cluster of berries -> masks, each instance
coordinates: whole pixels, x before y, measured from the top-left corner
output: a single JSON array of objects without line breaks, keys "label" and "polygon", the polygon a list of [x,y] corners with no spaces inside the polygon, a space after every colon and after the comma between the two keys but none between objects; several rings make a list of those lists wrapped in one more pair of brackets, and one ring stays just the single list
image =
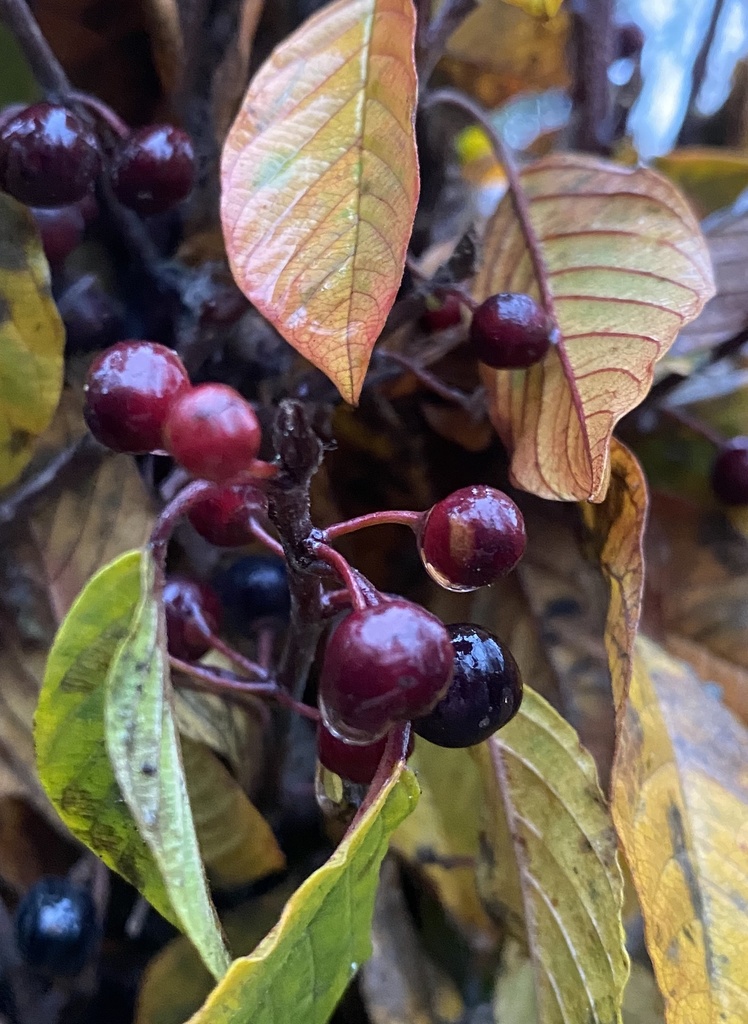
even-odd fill
[{"label": "cluster of berries", "polygon": [[[80,243],[86,227],[98,213],[93,193],[97,179],[105,171],[115,197],[123,204],[143,216],[164,212],[188,196],[195,181],[195,156],[189,135],[172,125],[158,123],[131,132],[109,109],[98,103],[91,105],[87,119],[68,107],[41,101],[28,107],[11,106],[0,113],[0,188],[32,208],[50,264],[57,265]],[[83,107],[90,101],[80,97]]]},{"label": "cluster of berries", "polygon": [[[465,622],[448,627],[422,607],[402,598],[381,594],[352,570],[345,574],[348,612],[331,631],[326,644],[319,681],[319,755],[321,764],[354,782],[370,782],[391,728],[411,720],[414,732],[442,746],[463,747],[480,742],[514,717],[522,697],[520,672],[509,650],[493,634]],[[91,364],[85,388],[85,416],[96,438],[117,452],[167,452],[192,475],[213,484],[189,509],[188,518],[202,536],[218,546],[240,546],[256,536],[256,516],[264,510],[264,484],[276,468],[257,459],[262,432],[252,406],[230,386],[208,383],[193,387],[183,365],[172,350],[147,341],[126,341],[105,350]],[[457,591],[469,591],[490,584],[513,569],[524,553],[526,539],[523,518],[515,503],[501,491],[482,485],[459,489],[424,512],[386,513],[387,521],[400,521],[413,528],[424,568],[442,587]],[[216,635],[221,625],[222,600],[210,587],[184,578],[171,578],[165,586],[164,597],[170,655],[193,663],[219,642]],[[237,561],[219,587],[227,604],[239,609],[245,624],[266,616],[286,618],[290,608],[287,577],[282,560],[252,557]],[[320,553],[334,536],[378,521],[376,515],[317,532],[323,540],[310,538],[310,550]]]}]

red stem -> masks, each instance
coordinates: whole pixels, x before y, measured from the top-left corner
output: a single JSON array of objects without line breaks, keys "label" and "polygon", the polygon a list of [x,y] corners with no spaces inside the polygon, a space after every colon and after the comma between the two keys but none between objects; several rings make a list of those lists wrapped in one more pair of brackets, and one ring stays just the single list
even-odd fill
[{"label": "red stem", "polygon": [[368,527],[389,524],[399,524],[408,526],[415,531],[423,517],[423,513],[402,510],[394,511],[382,511],[363,515],[333,525],[327,528],[323,533],[326,540],[332,540],[344,535],[349,534]]},{"label": "red stem", "polygon": [[314,555],[329,565],[340,578],[349,594],[354,609],[359,610],[365,609],[369,603],[360,584],[355,571],[341,554],[324,542],[313,543],[313,551]]},{"label": "red stem", "polygon": [[208,638],[213,648],[246,673],[251,676],[257,676],[258,678],[266,680],[269,676],[268,670],[261,665],[246,658],[219,637],[211,632],[208,632]]},{"label": "red stem", "polygon": [[249,527],[255,538],[263,544],[270,550],[281,558],[285,559],[285,552],[281,543],[270,535],[258,521],[252,517],[249,521]]}]

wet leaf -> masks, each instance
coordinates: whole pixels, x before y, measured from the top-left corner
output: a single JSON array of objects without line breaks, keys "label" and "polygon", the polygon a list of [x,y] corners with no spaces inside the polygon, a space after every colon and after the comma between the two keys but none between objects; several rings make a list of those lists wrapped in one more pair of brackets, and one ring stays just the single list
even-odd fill
[{"label": "wet leaf", "polygon": [[411,0],[338,0],[304,23],[299,30],[282,43],[254,77],[225,145],[222,162],[222,218],[227,250],[236,281],[245,294],[295,348],[332,378],[346,400],[357,402],[372,349],[392,305],[400,282],[418,195],[418,172],[414,130],[416,83],[413,55],[416,12]]},{"label": "wet leaf", "polygon": [[485,835],[482,845],[485,895],[491,909],[505,920],[509,931],[527,943],[533,964],[536,997],[540,1018],[545,1022],[580,1020],[620,1022],[622,993],[629,973],[622,922],[623,884],[617,860],[617,841],[590,755],[581,747],[575,732],[542,698],[527,687],[518,717],[475,750],[484,786],[483,808]]},{"label": "wet leaf", "polygon": [[401,763],[353,830],[348,833],[330,859],[303,883],[286,905],[279,923],[250,956],[235,960],[224,979],[216,987],[202,1008],[189,1020],[191,1024],[284,1024],[291,1020],[302,1019],[309,1024],[325,1024],[360,963],[371,954],[370,929],[379,870],[391,833],[413,808],[418,794],[414,776]]},{"label": "wet leaf", "polygon": [[49,271],[33,221],[28,211],[8,195],[0,194],[0,488],[16,479],[33,454],[36,440],[50,424],[61,395],[64,341],[64,329],[51,295]]},{"label": "wet leaf", "polygon": [[[562,337],[540,364],[523,371],[484,371],[493,422],[512,455],[511,474],[518,485],[545,498],[603,500],[610,476],[609,445],[614,424],[646,396],[652,381],[655,362],[668,350],[679,330],[699,312],[713,291],[708,251],[696,221],[683,198],[669,182],[647,169],[632,170],[584,156],[557,155],[539,161],[523,171],[522,182],[547,272]],[[537,283],[510,196],[505,198],[490,222],[485,240],[484,263],[475,281],[474,294],[479,300],[497,291],[520,291],[538,295]]]},{"label": "wet leaf", "polygon": [[153,598],[155,566],[147,548],[139,559],[140,575],[139,598],[126,631],[107,669],[104,725],[107,753],[123,798],[161,874],[165,888],[181,926],[197,948],[210,972],[219,979],[229,966],[229,959],[208,890],[189,800],[174,717],[163,606]]},{"label": "wet leaf", "polygon": [[613,814],[641,905],[648,948],[660,989],[665,998],[667,1024],[690,1024],[694,1021],[740,1021],[744,1016],[748,990],[748,965],[741,951],[748,947],[748,920],[744,912],[748,896],[748,864],[745,845],[748,823],[748,734],[715,698],[710,699],[690,670],[650,641],[639,638],[629,698],[622,720],[612,793]]}]

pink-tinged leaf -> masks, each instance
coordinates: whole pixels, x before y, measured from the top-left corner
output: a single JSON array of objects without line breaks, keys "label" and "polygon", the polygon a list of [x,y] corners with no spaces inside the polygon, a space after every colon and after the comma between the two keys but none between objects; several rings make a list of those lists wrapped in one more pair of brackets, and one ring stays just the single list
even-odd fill
[{"label": "pink-tinged leaf", "polygon": [[[572,154],[551,156],[528,167],[521,176],[529,207],[529,214],[547,272],[561,337],[541,363],[523,371],[497,371],[486,368],[483,375],[490,397],[492,421],[512,454],[511,472],[517,485],[544,498],[603,501],[610,477],[610,441],[615,424],[644,399],[651,385],[655,363],[664,355],[684,325],[694,319],[714,292],[709,252],[695,217],[676,187],[650,169],[633,170],[586,156]],[[473,288],[478,301],[496,292],[526,292],[538,298],[537,280],[511,196],[505,197],[487,228],[483,265]]]},{"label": "pink-tinged leaf", "polygon": [[296,349],[330,377],[348,401],[357,402],[372,349],[392,305],[400,282],[418,196],[419,184],[414,125],[417,85],[414,61],[415,11],[412,0],[339,0],[319,12],[279,46],[254,77],[225,144],[222,161],[222,220],[227,250],[235,279],[246,295]]}]

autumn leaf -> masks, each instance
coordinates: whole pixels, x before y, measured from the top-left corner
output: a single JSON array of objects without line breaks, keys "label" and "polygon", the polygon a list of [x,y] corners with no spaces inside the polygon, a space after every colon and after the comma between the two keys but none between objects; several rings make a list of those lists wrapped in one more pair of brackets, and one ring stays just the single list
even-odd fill
[{"label": "autumn leaf", "polygon": [[221,170],[223,227],[229,260],[238,286],[294,347],[329,376],[349,402],[357,402],[372,350],[399,288],[417,201],[419,184],[414,129],[416,82],[414,60],[415,9],[411,0],[340,0],[325,7],[279,46],[254,77],[224,147]]},{"label": "autumn leaf", "polygon": [[748,185],[748,160],[744,153],[723,148],[702,146],[688,146],[654,159],[653,166],[682,189],[694,205],[701,217],[732,205]]},{"label": "autumn leaf", "polygon": [[748,897],[748,862],[745,845],[748,825],[748,734],[714,696],[710,699],[691,671],[650,641],[639,638],[630,693],[622,722],[612,790],[612,808],[617,830],[631,870],[644,917],[647,945],[666,1006],[666,1024],[690,1024],[694,1021],[743,1021],[748,998],[748,963],[743,953],[748,946],[748,921],[744,912]]},{"label": "autumn leaf", "polygon": [[527,943],[533,964],[535,992],[540,1018],[544,1023],[586,1020],[609,1024],[620,1020],[622,995],[629,971],[622,924],[623,884],[617,861],[617,841],[590,755],[582,749],[574,730],[540,697],[526,686],[521,709],[512,722],[474,750],[485,788],[482,804],[485,835],[481,845],[484,867],[484,896],[511,933]]},{"label": "autumn leaf", "polygon": [[35,226],[29,211],[7,195],[0,193],[0,357],[0,487],[4,487],[16,479],[32,456],[37,439],[49,425],[59,401],[63,382],[64,328],[51,295],[49,271]]},{"label": "autumn leaf", "polygon": [[[533,229],[545,267],[561,336],[542,362],[524,371],[483,370],[494,424],[512,454],[511,473],[518,486],[546,498],[602,501],[610,476],[610,439],[616,422],[645,398],[652,381],[655,362],[664,355],[683,326],[697,315],[713,291],[709,254],[697,223],[685,200],[669,182],[648,169],[632,170],[586,156],[557,155],[533,163],[521,176]],[[539,292],[529,251],[510,196],[503,200],[487,228],[483,264],[472,289],[478,300],[500,291]]]}]

